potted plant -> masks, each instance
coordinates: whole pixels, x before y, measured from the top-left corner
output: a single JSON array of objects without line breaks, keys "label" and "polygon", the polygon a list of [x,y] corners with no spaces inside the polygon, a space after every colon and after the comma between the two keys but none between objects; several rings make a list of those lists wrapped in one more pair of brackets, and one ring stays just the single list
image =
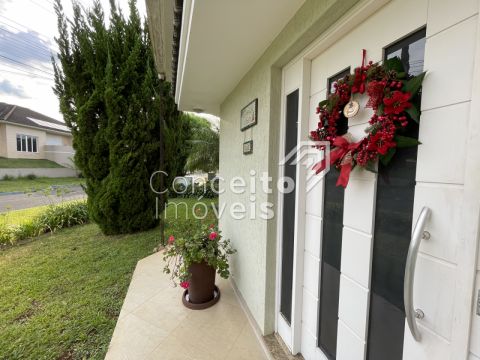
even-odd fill
[{"label": "potted plant", "polygon": [[175,284],[179,283],[181,287],[185,289],[182,299],[184,305],[189,308],[196,309],[204,309],[213,305],[220,299],[220,292],[215,283],[215,276],[217,272],[222,278],[227,279],[230,274],[229,269],[228,256],[236,252],[231,246],[230,240],[222,238],[218,229],[215,225],[208,225],[202,224],[186,238],[176,238],[171,235],[168,240],[168,243],[164,251],[164,259],[166,263],[164,272],[170,275]]}]

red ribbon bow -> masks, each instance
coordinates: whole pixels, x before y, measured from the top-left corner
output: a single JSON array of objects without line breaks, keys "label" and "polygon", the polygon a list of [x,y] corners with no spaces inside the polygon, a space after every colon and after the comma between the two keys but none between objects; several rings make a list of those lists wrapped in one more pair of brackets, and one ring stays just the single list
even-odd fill
[{"label": "red ribbon bow", "polygon": [[[336,148],[330,152],[330,166],[334,165],[337,161],[341,160],[340,163],[340,175],[337,181],[336,186],[342,186],[345,188],[348,184],[350,173],[353,167],[353,160],[351,156],[351,152],[355,150],[359,146],[361,142],[354,143],[350,143],[345,137],[341,136],[335,138],[332,145]],[[317,175],[326,168],[326,159],[324,158],[318,163],[313,166],[313,169]]]},{"label": "red ribbon bow", "polygon": [[354,83],[353,84],[351,90],[352,94],[358,93],[363,94],[364,94],[365,90],[366,72],[367,69],[366,64],[366,51],[364,48],[362,51],[362,63],[361,67],[355,69]]}]

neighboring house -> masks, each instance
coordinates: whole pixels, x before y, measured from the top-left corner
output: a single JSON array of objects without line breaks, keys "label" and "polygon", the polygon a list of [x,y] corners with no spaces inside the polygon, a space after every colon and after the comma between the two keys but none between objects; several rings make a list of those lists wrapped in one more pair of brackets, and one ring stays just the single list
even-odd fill
[{"label": "neighboring house", "polygon": [[[262,336],[276,332],[293,354],[301,353],[305,359],[480,360],[480,270],[478,255],[480,203],[480,29],[478,0],[207,0],[195,1],[147,0],[150,28],[159,73],[175,84],[175,98],[180,110],[212,113],[220,117],[220,174],[226,189],[219,197],[219,207],[227,206],[219,224],[224,235],[239,251],[232,259],[232,280]],[[297,166],[294,173],[295,192],[283,195],[275,186],[285,173],[285,167],[279,164],[288,147],[305,140],[318,121],[315,108],[327,95],[327,87],[345,70],[351,71],[362,63],[362,48],[367,50],[367,61],[379,62],[392,56],[399,56],[412,73],[428,70],[423,86],[418,148],[409,157],[390,166],[390,174],[376,174],[355,168],[345,192],[336,187],[330,173],[311,190],[306,191],[307,169]],[[430,208],[431,216],[424,227],[431,237],[422,241],[415,267],[405,268],[410,234],[424,206]],[[257,125],[241,132],[241,110],[257,98]],[[360,114],[349,121],[350,131],[357,141],[361,138],[369,117]],[[237,177],[256,180],[257,189],[238,192],[228,186]],[[274,218],[249,217],[252,206],[260,212],[261,204],[273,204]],[[423,311],[424,318],[412,319],[414,309],[403,305],[412,295],[414,305]],[[272,192],[262,191],[260,177],[265,171],[271,179]],[[228,209],[241,203],[249,215],[240,219]],[[416,271],[413,292],[404,280],[404,271]],[[415,323],[422,337],[414,339]],[[411,320],[412,332],[406,321],[406,314]]]},{"label": "neighboring house", "polygon": [[72,136],[69,129],[64,123],[44,115],[23,107],[0,102],[0,157],[11,158],[38,159],[47,159],[58,163],[67,167],[71,167],[74,154],[72,146]]}]

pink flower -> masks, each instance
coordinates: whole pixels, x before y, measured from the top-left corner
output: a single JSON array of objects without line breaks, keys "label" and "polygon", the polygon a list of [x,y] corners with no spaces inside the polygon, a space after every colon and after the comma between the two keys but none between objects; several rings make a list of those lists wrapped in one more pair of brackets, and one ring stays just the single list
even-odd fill
[{"label": "pink flower", "polygon": [[188,281],[182,281],[181,283],[180,281],[180,286],[185,289],[188,289],[190,284],[189,283]]},{"label": "pink flower", "polygon": [[211,232],[209,235],[209,239],[211,240],[215,240],[217,238],[218,234],[215,232]]},{"label": "pink flower", "polygon": [[173,235],[170,235],[169,239],[168,240],[168,244],[170,244],[170,245],[174,243],[175,239]]}]

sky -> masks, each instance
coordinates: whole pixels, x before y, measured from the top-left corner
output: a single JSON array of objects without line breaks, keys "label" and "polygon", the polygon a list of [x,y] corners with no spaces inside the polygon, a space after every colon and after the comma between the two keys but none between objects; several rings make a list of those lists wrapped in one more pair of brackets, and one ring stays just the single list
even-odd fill
[{"label": "sky", "polygon": [[[57,49],[54,39],[57,35],[56,16],[53,9],[53,0],[0,0],[0,101],[26,107],[59,120],[63,120],[59,112],[58,100],[53,91],[53,69],[50,59],[50,53],[56,53]],[[72,11],[71,0],[61,0],[67,17],[71,17]],[[142,17],[146,16],[145,0],[137,0],[137,8]],[[124,13],[128,17],[128,0],[115,0]],[[110,11],[109,0],[100,0],[106,14]],[[91,7],[93,0],[76,0],[86,8]]]}]

